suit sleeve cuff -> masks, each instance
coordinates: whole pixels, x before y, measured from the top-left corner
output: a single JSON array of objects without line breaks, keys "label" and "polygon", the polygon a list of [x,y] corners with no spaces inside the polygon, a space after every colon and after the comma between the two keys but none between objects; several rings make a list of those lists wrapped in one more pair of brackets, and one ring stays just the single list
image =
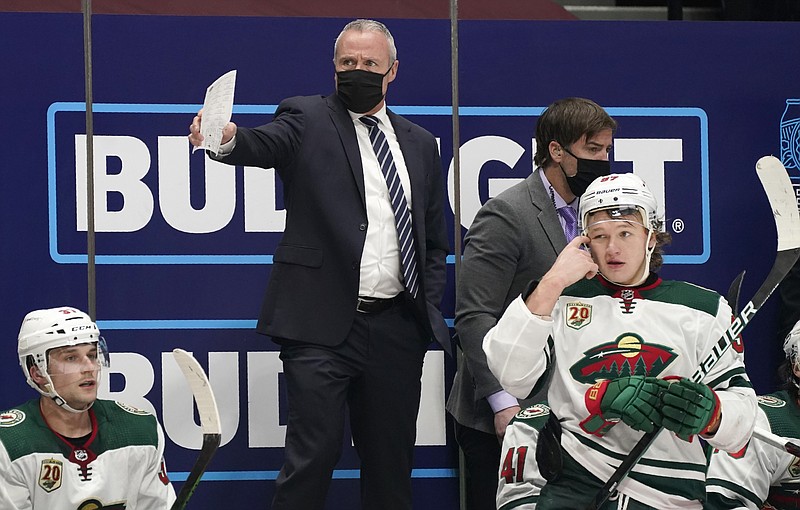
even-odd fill
[{"label": "suit sleeve cuff", "polygon": [[495,413],[514,406],[520,405],[515,397],[503,390],[502,390],[487,396],[487,400],[494,413]]},{"label": "suit sleeve cuff", "polygon": [[229,141],[225,143],[220,145],[219,150],[216,157],[224,157],[232,152],[236,144],[236,136],[234,135]]}]

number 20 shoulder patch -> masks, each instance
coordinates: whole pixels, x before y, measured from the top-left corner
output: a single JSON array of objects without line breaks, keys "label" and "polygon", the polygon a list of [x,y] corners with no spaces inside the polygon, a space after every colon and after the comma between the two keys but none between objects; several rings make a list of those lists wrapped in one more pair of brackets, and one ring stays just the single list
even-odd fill
[{"label": "number 20 shoulder patch", "polygon": [[569,327],[578,330],[590,324],[592,319],[592,305],[580,302],[566,303],[565,323]]},{"label": "number 20 shoulder patch", "polygon": [[63,466],[62,461],[51,458],[42,461],[39,474],[38,485],[45,491],[49,493],[54,491],[60,488],[62,484]]}]

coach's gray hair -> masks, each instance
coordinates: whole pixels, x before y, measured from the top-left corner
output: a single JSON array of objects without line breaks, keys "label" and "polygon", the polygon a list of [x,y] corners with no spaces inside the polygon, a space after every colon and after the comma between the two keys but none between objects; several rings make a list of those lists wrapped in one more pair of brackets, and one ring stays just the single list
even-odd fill
[{"label": "coach's gray hair", "polygon": [[382,33],[387,39],[389,50],[390,63],[394,63],[397,58],[397,52],[393,36],[386,26],[382,23],[374,20],[364,19],[358,19],[348,23],[342,30],[335,40],[334,49],[334,62],[341,37],[346,31],[355,30],[361,32],[372,31]]}]

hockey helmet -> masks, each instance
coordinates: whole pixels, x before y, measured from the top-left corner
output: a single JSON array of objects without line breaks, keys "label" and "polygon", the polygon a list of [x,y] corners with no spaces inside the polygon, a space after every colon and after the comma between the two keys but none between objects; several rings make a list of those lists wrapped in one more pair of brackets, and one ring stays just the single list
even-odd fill
[{"label": "hockey helmet", "polygon": [[783,349],[787,359],[794,366],[798,361],[798,352],[800,352],[800,321],[798,321],[786,337],[784,341]]},{"label": "hockey helmet", "polygon": [[657,201],[643,180],[632,173],[613,174],[595,179],[580,198],[579,211],[580,229],[587,229],[589,215],[606,209],[611,217],[628,215],[634,210],[638,210],[641,214],[644,225],[648,230],[658,231],[662,229],[663,221],[659,218]]},{"label": "hockey helmet", "polygon": [[[29,385],[43,395],[50,397],[60,405],[74,412],[79,412],[70,408],[56,392],[49,374],[49,351],[55,348],[91,343],[97,344],[97,366],[109,366],[108,352],[105,343],[95,322],[83,312],[71,306],[31,311],[24,317],[18,337],[18,353],[20,365]],[[34,364],[40,372],[49,382],[42,387],[32,380],[30,369]]]}]

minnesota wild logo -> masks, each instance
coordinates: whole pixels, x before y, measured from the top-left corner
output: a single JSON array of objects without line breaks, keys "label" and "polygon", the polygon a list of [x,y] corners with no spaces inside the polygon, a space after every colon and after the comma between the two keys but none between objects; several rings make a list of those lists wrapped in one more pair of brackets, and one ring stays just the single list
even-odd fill
[{"label": "minnesota wild logo", "polygon": [[757,398],[760,405],[768,407],[777,408],[786,407],[786,402],[781,399],[771,395],[764,395],[762,396],[758,396]]},{"label": "minnesota wild logo", "polygon": [[0,427],[10,427],[18,424],[24,421],[26,417],[24,412],[16,409],[12,409],[8,411],[0,412]]},{"label": "minnesota wild logo", "polygon": [[547,405],[539,403],[541,404],[535,404],[519,411],[514,417],[521,419],[525,419],[534,418],[540,416],[547,415],[550,413],[550,409]]},{"label": "minnesota wild logo", "polygon": [[678,356],[670,347],[654,344],[646,344],[640,336],[634,333],[623,333],[614,340],[594,347],[584,352],[584,357],[574,364],[569,370],[574,380],[592,385],[599,379],[612,379],[625,376],[638,375],[657,376]]}]

